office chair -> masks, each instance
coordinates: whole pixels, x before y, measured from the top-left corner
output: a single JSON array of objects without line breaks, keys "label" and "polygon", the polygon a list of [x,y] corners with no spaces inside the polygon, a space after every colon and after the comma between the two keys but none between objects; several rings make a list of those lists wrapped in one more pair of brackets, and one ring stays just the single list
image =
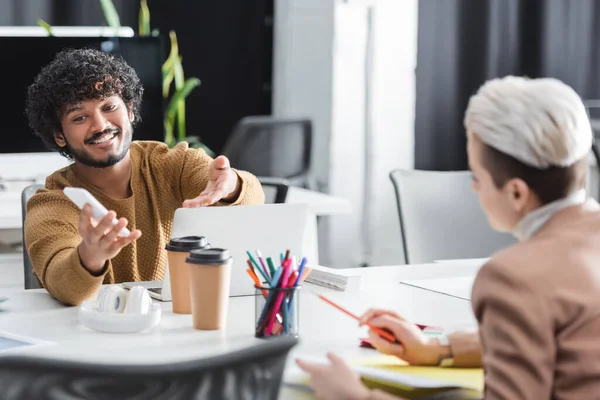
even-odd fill
[{"label": "office chair", "polygon": [[[600,172],[600,151],[597,144],[597,135],[600,130],[600,119],[593,117],[591,111],[596,109],[600,109],[600,100],[584,100],[583,102],[589,119],[593,134],[592,153],[596,162],[596,169]],[[595,196],[600,196],[600,193],[595,193]],[[600,185],[600,182],[596,182],[596,184]]]},{"label": "office chair", "polygon": [[298,186],[317,191],[316,182],[311,173],[312,123],[310,119],[298,118],[279,118],[268,116],[248,116],[239,121],[223,149],[222,154],[228,157],[231,163],[232,167],[248,171],[257,176],[280,178],[287,179],[290,185]]},{"label": "office chair", "polygon": [[33,272],[33,268],[25,243],[25,223],[27,208],[27,202],[39,189],[44,187],[44,185],[38,184],[33,184],[26,187],[23,191],[21,197],[22,223],[22,233],[24,273],[24,281],[25,289],[34,289],[42,287],[39,281]]},{"label": "office chair", "polygon": [[289,183],[287,180],[279,178],[261,177],[257,177],[262,186],[265,194],[265,203],[270,204],[276,203],[277,204],[281,203],[285,203],[287,195],[289,188]]},{"label": "office chair", "polygon": [[426,263],[441,259],[487,258],[494,252],[517,242],[510,234],[496,232],[490,226],[477,198],[471,187],[472,174],[468,171],[439,172],[435,171],[395,170],[389,174],[395,189],[405,261],[408,264]]},{"label": "office chair", "polygon": [[155,400],[178,399],[229,399],[276,399],[279,392],[288,351],[298,343],[297,338],[281,337],[263,341],[254,346],[221,355],[189,361],[172,363],[148,364],[101,364],[31,356],[7,356],[0,358],[0,397],[4,400],[94,399],[151,399]]}]

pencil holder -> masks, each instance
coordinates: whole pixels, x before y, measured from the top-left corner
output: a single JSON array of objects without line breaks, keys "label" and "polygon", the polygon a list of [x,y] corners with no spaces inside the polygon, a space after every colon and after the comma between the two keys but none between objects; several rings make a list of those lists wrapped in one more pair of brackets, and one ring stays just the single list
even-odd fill
[{"label": "pencil holder", "polygon": [[259,338],[267,338],[277,336],[289,336],[298,337],[299,327],[299,312],[300,290],[301,286],[290,287],[286,288],[276,287],[272,288],[267,285],[255,286],[256,291],[255,302],[255,336]]}]

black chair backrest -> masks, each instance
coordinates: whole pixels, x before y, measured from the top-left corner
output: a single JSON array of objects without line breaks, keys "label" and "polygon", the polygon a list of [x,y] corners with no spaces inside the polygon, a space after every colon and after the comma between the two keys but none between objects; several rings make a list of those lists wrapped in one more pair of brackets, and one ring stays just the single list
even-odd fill
[{"label": "black chair backrest", "polygon": [[265,203],[269,204],[272,203],[285,203],[290,185],[288,181],[280,178],[258,177],[258,179],[262,185],[265,196]]},{"label": "black chair backrest", "polygon": [[38,184],[34,184],[26,187],[23,191],[21,197],[22,225],[22,234],[24,273],[24,283],[25,289],[33,289],[42,287],[33,272],[33,267],[26,247],[25,238],[25,223],[27,207],[27,202],[39,189],[44,187],[44,185]]},{"label": "black chair backrest", "polygon": [[257,176],[284,178],[295,184],[313,189],[310,174],[312,139],[312,123],[310,119],[300,118],[277,118],[269,116],[248,116],[239,121],[223,149],[222,154],[228,157],[233,167],[250,172]]},{"label": "black chair backrest", "polygon": [[229,399],[277,399],[287,356],[291,348],[297,344],[297,339],[288,337],[270,339],[251,347],[222,355],[183,362],[146,365],[96,364],[27,356],[0,356],[0,398],[5,400],[112,399],[151,399],[155,400],[190,399]]}]

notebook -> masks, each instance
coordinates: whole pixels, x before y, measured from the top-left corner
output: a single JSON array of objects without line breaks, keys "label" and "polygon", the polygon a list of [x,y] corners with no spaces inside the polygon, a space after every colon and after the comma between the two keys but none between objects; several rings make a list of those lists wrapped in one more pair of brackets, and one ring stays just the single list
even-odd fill
[{"label": "notebook", "polygon": [[[423,397],[443,392],[451,392],[460,393],[460,399],[480,399],[483,393],[484,383],[484,374],[482,368],[451,368],[416,366],[410,365],[394,356],[381,355],[371,359],[364,360],[351,364],[352,368],[360,375],[364,384],[371,388],[376,388],[401,397],[410,399]],[[325,359],[299,357],[311,362],[328,363]]]},{"label": "notebook", "polygon": [[360,270],[352,271],[341,271],[327,267],[315,265],[310,265],[312,272],[305,280],[305,282],[341,291],[349,290],[350,291],[359,290],[361,282],[362,275],[360,274]]},{"label": "notebook", "polygon": [[408,398],[415,397],[452,390],[463,390],[465,399],[482,397],[484,385],[484,374],[482,368],[452,368],[421,366],[412,366],[394,356],[381,355],[377,357],[359,362],[354,367],[361,376],[364,383],[369,387],[376,388]]}]

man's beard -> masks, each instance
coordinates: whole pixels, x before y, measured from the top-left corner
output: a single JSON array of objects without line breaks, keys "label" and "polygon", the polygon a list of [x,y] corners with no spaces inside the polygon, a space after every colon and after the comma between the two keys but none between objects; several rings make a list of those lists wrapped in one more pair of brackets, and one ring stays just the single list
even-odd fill
[{"label": "man's beard", "polygon": [[96,168],[107,168],[113,166],[122,160],[126,156],[128,151],[129,151],[132,140],[133,133],[131,128],[124,132],[122,131],[119,133],[124,136],[122,137],[123,143],[123,150],[118,155],[110,155],[106,160],[97,160],[89,156],[85,150],[74,149],[67,141],[67,147],[70,151],[73,159],[78,162],[86,166]]}]

